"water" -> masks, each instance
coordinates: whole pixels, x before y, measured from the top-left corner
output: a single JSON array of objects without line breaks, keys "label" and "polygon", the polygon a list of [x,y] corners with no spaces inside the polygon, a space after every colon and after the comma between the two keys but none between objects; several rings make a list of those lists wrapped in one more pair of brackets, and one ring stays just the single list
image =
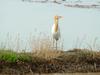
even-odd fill
[{"label": "water", "polygon": [[[95,38],[97,38],[99,39],[95,42],[98,43],[99,43],[100,39],[99,40],[100,36],[100,9],[88,9],[72,8],[68,8],[61,5],[53,4],[47,3],[49,4],[43,4],[39,3],[37,4],[35,3],[23,2],[20,0],[0,0],[0,43],[4,42],[4,44],[7,39],[9,39],[7,36],[8,31],[11,36],[10,41],[6,41],[12,43],[11,42],[16,39],[17,33],[21,34],[20,35],[20,40],[25,42],[20,43],[20,48],[23,49],[24,49],[27,47],[27,50],[29,46],[26,46],[28,44],[27,41],[30,37],[30,33],[31,34],[34,36],[39,36],[39,38],[41,38],[40,36],[41,34],[39,33],[43,33],[45,38],[45,36],[52,36],[51,31],[52,26],[54,22],[53,19],[54,15],[60,15],[64,17],[64,18],[59,21],[59,23],[61,34],[61,39],[64,45],[64,48],[65,50],[74,48],[75,47],[88,47],[88,44],[92,47]],[[13,43],[9,46],[14,47],[13,45],[16,45]],[[98,44],[99,47],[98,48],[100,47]]]}]

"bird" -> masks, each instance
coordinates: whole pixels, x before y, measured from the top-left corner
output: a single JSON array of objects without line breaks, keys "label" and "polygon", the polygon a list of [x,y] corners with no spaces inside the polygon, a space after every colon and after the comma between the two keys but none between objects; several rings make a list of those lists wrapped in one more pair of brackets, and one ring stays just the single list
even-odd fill
[{"label": "bird", "polygon": [[60,18],[64,18],[61,16],[56,15],[55,17],[54,15],[54,23],[52,27],[52,31],[53,41],[53,48],[54,46],[55,41],[56,43],[56,51],[57,49],[57,42],[61,36],[60,34],[59,21]]}]

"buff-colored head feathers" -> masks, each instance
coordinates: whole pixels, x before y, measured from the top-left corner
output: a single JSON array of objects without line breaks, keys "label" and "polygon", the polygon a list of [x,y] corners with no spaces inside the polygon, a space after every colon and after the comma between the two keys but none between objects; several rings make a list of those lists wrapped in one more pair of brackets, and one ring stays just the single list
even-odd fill
[{"label": "buff-colored head feathers", "polygon": [[61,17],[62,19],[62,16],[56,16],[58,15],[54,16],[55,24],[55,26],[54,31],[57,32],[58,30],[58,21]]},{"label": "buff-colored head feathers", "polygon": [[54,19],[57,20],[64,17],[60,16],[56,16],[58,15],[54,16]]}]

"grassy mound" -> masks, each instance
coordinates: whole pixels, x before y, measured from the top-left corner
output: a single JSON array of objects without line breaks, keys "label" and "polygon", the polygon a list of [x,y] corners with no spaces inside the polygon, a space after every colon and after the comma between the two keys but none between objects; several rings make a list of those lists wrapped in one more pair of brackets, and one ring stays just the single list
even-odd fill
[{"label": "grassy mound", "polygon": [[32,73],[58,73],[75,72],[100,72],[100,52],[88,51],[90,50],[82,49],[75,49],[67,51],[48,50],[41,51],[30,53],[27,52],[21,53],[22,52],[18,53],[11,50],[5,50],[1,49],[0,52],[0,73],[13,74],[18,73],[16,74]]}]

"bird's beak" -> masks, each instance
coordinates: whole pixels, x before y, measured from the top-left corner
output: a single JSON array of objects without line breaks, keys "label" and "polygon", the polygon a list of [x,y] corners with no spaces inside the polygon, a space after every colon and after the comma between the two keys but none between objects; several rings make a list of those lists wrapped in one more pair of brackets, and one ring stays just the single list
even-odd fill
[{"label": "bird's beak", "polygon": [[58,18],[63,18],[63,16],[58,16]]}]

